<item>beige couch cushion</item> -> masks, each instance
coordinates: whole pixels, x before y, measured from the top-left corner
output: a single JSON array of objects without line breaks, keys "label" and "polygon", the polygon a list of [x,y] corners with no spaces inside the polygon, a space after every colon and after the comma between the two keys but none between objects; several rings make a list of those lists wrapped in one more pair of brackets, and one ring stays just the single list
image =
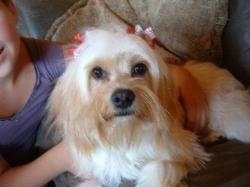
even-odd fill
[{"label": "beige couch cushion", "polygon": [[159,41],[165,49],[165,53],[166,57],[172,57],[173,54],[183,60],[192,59],[213,61],[219,63],[221,60],[222,53],[221,46],[221,34],[227,20],[227,0],[215,0],[211,1],[205,0],[166,0],[162,1],[158,0],[79,0],[62,16],[56,20],[48,32],[46,38],[59,41],[68,42],[73,42],[73,35],[84,27],[95,26],[100,27],[104,27],[111,23],[119,25],[129,24],[133,25],[138,24],[142,25],[144,28],[150,26],[152,27]]}]

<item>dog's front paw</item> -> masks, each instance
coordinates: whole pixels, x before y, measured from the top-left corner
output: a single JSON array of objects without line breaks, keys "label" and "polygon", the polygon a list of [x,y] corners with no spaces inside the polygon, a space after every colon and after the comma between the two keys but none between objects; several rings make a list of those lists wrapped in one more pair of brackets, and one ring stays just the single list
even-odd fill
[{"label": "dog's front paw", "polygon": [[184,187],[185,185],[182,181],[186,175],[187,173],[187,169],[184,164],[179,163],[175,162],[167,161],[160,160],[162,161],[154,161],[148,164],[143,168],[139,177],[137,181],[137,183],[136,187],[150,187],[154,186],[161,187]]},{"label": "dog's front paw", "polygon": [[102,187],[102,184],[97,181],[98,180],[92,179],[90,180],[85,180],[84,182],[77,184],[77,186],[75,187]]},{"label": "dog's front paw", "polygon": [[202,144],[208,146],[206,145],[211,145],[215,144],[219,142],[223,142],[227,139],[220,134],[215,132],[211,132],[209,133],[201,139],[201,142]]}]

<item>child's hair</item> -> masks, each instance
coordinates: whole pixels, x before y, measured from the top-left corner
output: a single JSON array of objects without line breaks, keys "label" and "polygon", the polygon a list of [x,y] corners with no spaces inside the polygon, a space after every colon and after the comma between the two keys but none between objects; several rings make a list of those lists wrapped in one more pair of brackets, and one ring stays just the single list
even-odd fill
[{"label": "child's hair", "polygon": [[5,4],[7,4],[9,0],[0,0]]}]

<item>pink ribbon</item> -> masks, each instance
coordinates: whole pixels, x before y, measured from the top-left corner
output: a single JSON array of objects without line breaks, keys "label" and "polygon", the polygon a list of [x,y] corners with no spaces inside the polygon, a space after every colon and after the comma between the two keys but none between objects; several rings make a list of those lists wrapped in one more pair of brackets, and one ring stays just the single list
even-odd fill
[{"label": "pink ribbon", "polygon": [[127,31],[128,33],[132,33],[136,35],[141,37],[142,38],[153,48],[154,48],[156,41],[156,37],[153,31],[152,27],[148,27],[145,29],[143,29],[140,25],[136,24],[134,28],[133,27],[129,27]]}]

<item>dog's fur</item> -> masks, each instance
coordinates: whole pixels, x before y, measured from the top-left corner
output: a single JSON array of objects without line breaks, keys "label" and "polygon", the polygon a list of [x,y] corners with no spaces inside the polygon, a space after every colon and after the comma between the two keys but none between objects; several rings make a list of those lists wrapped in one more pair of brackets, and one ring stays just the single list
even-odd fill
[{"label": "dog's fur", "polygon": [[[202,147],[193,133],[183,129],[184,113],[177,96],[177,90],[172,79],[168,66],[143,39],[133,34],[131,34],[94,29],[85,33],[83,42],[76,51],[76,55],[69,63],[66,71],[58,81],[49,101],[48,110],[48,121],[62,133],[62,137],[67,141],[71,149],[79,174],[87,178],[91,176],[101,185],[118,186],[122,180],[128,180],[135,181],[136,186],[155,187],[171,187],[180,186],[187,173],[199,169],[209,157]],[[209,128],[211,133],[208,138],[209,139],[222,135],[229,138],[236,138],[243,141],[250,141],[250,118],[249,95],[242,85],[225,70],[220,69],[211,63],[190,63],[184,66],[196,77],[207,96],[209,104]]]}]

